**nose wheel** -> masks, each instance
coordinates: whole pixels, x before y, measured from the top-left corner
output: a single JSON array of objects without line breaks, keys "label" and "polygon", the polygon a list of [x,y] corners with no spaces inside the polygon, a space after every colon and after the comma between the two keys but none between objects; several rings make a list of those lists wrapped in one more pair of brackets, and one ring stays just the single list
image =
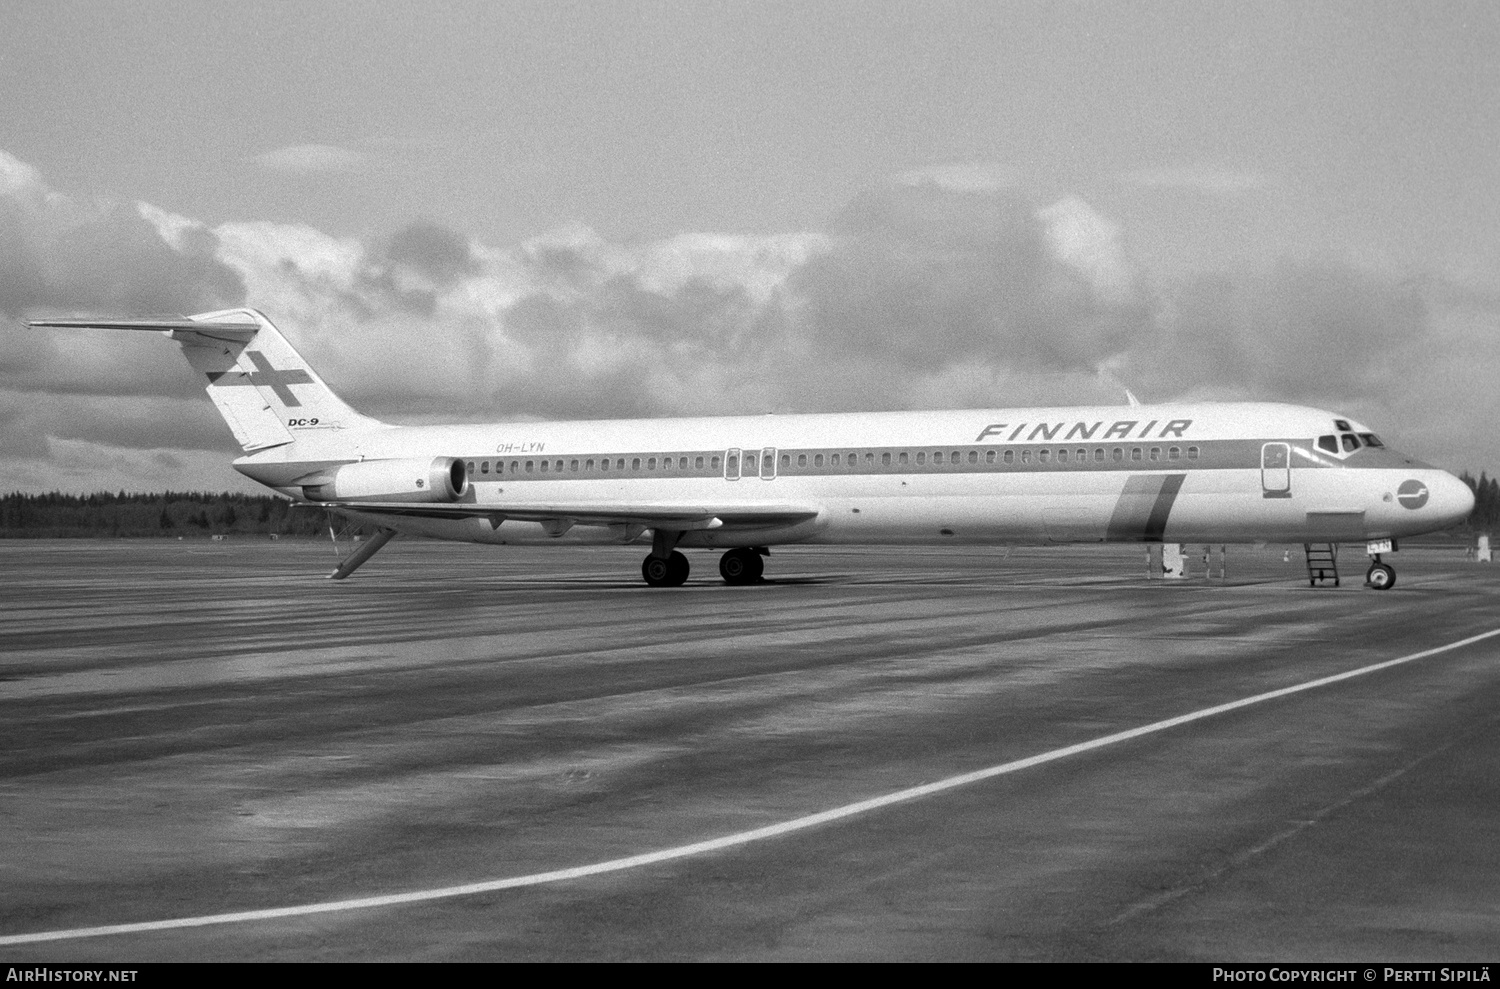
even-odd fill
[{"label": "nose wheel", "polygon": [[649,554],[644,560],[642,566],[642,576],[646,583],[653,587],[670,587],[681,586],[687,579],[691,568],[686,557],[681,552],[673,551],[664,558]]},{"label": "nose wheel", "polygon": [[1389,565],[1379,561],[1378,556],[1367,572],[1366,585],[1377,590],[1387,590],[1394,586],[1396,581],[1396,574],[1394,568]]}]

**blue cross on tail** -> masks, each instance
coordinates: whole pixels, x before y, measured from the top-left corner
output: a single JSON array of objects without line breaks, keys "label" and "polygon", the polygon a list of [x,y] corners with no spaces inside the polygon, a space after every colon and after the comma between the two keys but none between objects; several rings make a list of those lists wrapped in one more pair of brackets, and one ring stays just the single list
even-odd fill
[{"label": "blue cross on tail", "polygon": [[292,392],[289,385],[313,383],[313,379],[305,369],[275,369],[260,351],[248,351],[247,355],[258,370],[251,372],[238,372],[232,377],[226,379],[227,372],[208,372],[210,383],[220,386],[261,385],[271,388],[285,407],[300,407],[301,403]]}]

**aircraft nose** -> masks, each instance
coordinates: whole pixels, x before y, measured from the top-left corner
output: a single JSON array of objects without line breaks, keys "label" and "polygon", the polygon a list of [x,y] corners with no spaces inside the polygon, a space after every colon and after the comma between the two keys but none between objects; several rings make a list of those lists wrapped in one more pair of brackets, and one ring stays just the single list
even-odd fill
[{"label": "aircraft nose", "polygon": [[1469,486],[1453,475],[1445,473],[1437,473],[1428,480],[1430,494],[1429,511],[1440,520],[1443,526],[1452,525],[1465,521],[1473,511],[1475,504],[1475,497]]}]

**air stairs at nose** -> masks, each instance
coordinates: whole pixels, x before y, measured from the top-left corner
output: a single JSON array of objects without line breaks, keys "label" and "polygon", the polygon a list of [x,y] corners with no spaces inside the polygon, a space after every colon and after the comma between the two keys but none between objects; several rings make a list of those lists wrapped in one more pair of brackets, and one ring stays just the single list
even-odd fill
[{"label": "air stairs at nose", "polygon": [[1337,566],[1338,545],[1334,543],[1304,543],[1306,562],[1310,586],[1316,587],[1321,582],[1331,580],[1334,586],[1338,587],[1340,582]]}]

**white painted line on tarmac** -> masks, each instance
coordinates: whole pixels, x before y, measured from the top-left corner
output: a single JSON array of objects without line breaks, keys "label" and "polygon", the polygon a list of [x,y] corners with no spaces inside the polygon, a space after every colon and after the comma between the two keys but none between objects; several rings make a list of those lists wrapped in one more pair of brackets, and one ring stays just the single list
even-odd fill
[{"label": "white painted line on tarmac", "polygon": [[1292,686],[1270,691],[1010,762],[966,773],[771,825],[690,844],[597,863],[520,876],[431,889],[291,906],[161,920],[0,936],[2,946],[230,924],[403,905],[539,885],[628,870],[667,861],[683,859],[766,840],[925,797],[1116,744],[1264,702],[1344,681],[1468,646],[1500,635],[1499,628],[1445,645]]}]

